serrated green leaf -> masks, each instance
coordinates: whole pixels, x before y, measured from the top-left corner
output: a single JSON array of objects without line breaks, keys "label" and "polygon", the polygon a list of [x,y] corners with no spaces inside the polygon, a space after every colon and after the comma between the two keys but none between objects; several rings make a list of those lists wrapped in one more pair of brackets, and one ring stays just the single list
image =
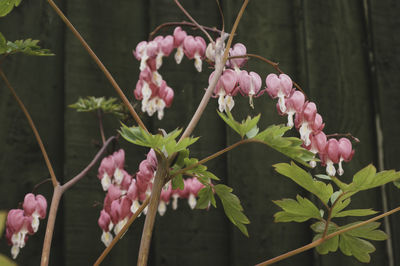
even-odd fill
[{"label": "serrated green leaf", "polygon": [[[332,238],[324,241],[324,242],[316,247],[316,251],[320,254],[324,255],[329,253],[330,252],[336,252],[339,246],[339,236],[336,236]],[[313,241],[315,241],[321,238],[322,236],[322,234],[318,234],[314,236]]]},{"label": "serrated green leaf", "polygon": [[352,210],[348,210],[337,213],[334,217],[338,217],[355,216],[366,216],[370,215],[375,214],[378,212],[371,209],[354,209]]},{"label": "serrated green leaf", "polygon": [[7,41],[5,54],[9,54],[22,53],[27,55],[38,56],[53,56],[54,54],[48,49],[42,49],[38,44],[39,40],[33,40],[29,38],[30,39],[22,40],[17,40],[13,42],[9,41]]},{"label": "serrated green leaf", "polygon": [[[319,221],[311,225],[311,228],[314,232],[319,233],[323,233],[325,230],[325,221]],[[330,222],[328,226],[328,228],[327,233],[329,234],[334,232],[338,230],[338,226],[335,223],[331,222]]]},{"label": "serrated green leaf", "polygon": [[291,164],[281,163],[273,165],[276,171],[281,174],[289,178],[302,187],[317,196],[323,203],[327,204],[330,198],[333,193],[333,188],[331,184],[325,184],[324,182],[313,179],[311,175],[301,168],[294,163],[292,161]]},{"label": "serrated green leaf", "polygon": [[2,210],[1,212],[0,210],[0,238],[2,237],[6,222],[7,216],[7,211]]},{"label": "serrated green leaf", "polygon": [[296,199],[298,200],[291,199],[287,199],[272,201],[277,205],[284,210],[279,212],[274,215],[275,218],[275,222],[303,222],[312,218],[321,219],[319,210],[311,201],[306,198],[303,198],[297,194]]},{"label": "serrated green leaf", "polygon": [[96,97],[90,96],[85,98],[79,98],[77,102],[68,106],[68,107],[76,109],[79,112],[92,112],[100,110],[106,114],[111,114],[115,115],[118,119],[126,119],[129,113],[126,107],[120,102],[118,102],[117,98],[111,97],[107,99],[104,97]]},{"label": "serrated green leaf", "polygon": [[331,218],[336,217],[337,213],[338,213],[344,209],[350,204],[351,200],[350,198],[343,200],[339,200],[333,207],[331,214]]},{"label": "serrated green leaf", "polygon": [[256,126],[254,126],[251,130],[246,133],[246,137],[250,139],[251,138],[252,138],[258,134],[259,130],[260,129]]},{"label": "serrated green leaf", "polygon": [[221,112],[217,111],[219,115],[225,122],[227,124],[241,136],[242,139],[248,132],[251,136],[247,138],[250,138],[256,135],[258,131],[257,124],[259,121],[261,115],[260,114],[252,118],[249,116],[244,120],[240,123],[233,118],[232,114],[228,111],[227,110],[227,115]]},{"label": "serrated green leaf", "polygon": [[346,189],[347,191],[352,192],[356,192],[373,188],[381,186],[387,183],[392,182],[400,178],[400,173],[393,170],[383,171],[376,174],[376,169],[373,165],[369,165],[362,169],[353,176],[353,181]]},{"label": "serrated green leaf", "polygon": [[172,189],[174,190],[177,189],[184,190],[184,181],[182,175],[178,175],[174,177],[171,181],[172,185]]},{"label": "serrated green leaf", "polygon": [[209,207],[211,203],[214,207],[216,207],[215,196],[214,198],[214,193],[211,186],[208,185],[200,190],[198,194],[199,199],[198,197],[196,208],[199,209],[205,209]]},{"label": "serrated green leaf", "polygon": [[400,189],[400,180],[397,180],[393,182],[396,187]]},{"label": "serrated green leaf", "polygon": [[17,266],[17,265],[14,261],[2,254],[0,254],[0,265],[5,266]]},{"label": "serrated green leaf", "polygon": [[21,0],[0,0],[0,17],[4,17],[5,16],[13,10],[13,8],[19,6],[19,5],[21,2]]},{"label": "serrated green leaf", "polygon": [[339,247],[343,254],[349,256],[353,255],[355,258],[361,262],[367,263],[370,262],[370,257],[369,253],[371,253],[375,251],[375,247],[368,241],[349,235],[346,233],[340,235],[339,246]]},{"label": "serrated green leaf", "polygon": [[259,140],[263,143],[294,160],[308,167],[311,167],[307,162],[314,159],[314,154],[307,150],[302,147],[302,140],[294,137],[283,137],[283,134],[291,128],[281,125],[272,125],[263,131],[259,133],[252,138]]},{"label": "serrated green leaf", "polygon": [[217,194],[221,201],[226,215],[231,222],[239,228],[239,229],[244,235],[249,236],[247,229],[245,225],[250,223],[250,222],[243,212],[243,208],[240,203],[240,201],[238,197],[232,193],[232,188],[222,184],[217,184],[219,185],[214,186],[214,190]]},{"label": "serrated green leaf", "polygon": [[[372,222],[365,225],[352,230],[347,232],[347,234],[352,236],[357,237],[363,238],[371,240],[380,241],[386,240],[388,237],[386,233],[381,230],[377,230],[377,229],[380,225],[380,223],[378,222]],[[349,227],[359,223],[361,222],[355,222],[341,227],[341,229]]]}]

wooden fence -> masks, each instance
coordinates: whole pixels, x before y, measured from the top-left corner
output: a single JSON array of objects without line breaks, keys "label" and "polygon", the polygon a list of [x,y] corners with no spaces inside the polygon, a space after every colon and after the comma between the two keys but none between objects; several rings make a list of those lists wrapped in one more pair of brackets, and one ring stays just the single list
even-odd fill
[{"label": "wooden fence", "polygon": [[[345,165],[345,179],[371,162],[383,169],[399,168],[400,126],[398,122],[400,89],[400,0],[326,0],[322,1],[300,0],[251,0],[234,40],[245,43],[249,52],[259,54],[280,63],[280,67],[302,86],[309,98],[316,102],[326,124],[326,133],[350,132],[361,140],[352,162]],[[308,223],[273,224],[273,215],[278,209],[271,201],[304,193],[294,184],[273,171],[271,164],[290,160],[263,146],[250,144],[239,148],[208,164],[209,168],[235,191],[242,201],[246,214],[251,220],[249,227],[250,238],[246,238],[226,218],[221,207],[207,211],[191,210],[182,200],[177,211],[169,207],[164,217],[157,217],[149,265],[252,265],[308,243],[313,239]],[[56,56],[46,58],[15,56],[2,63],[2,67],[30,111],[39,129],[59,178],[66,181],[86,166],[98,149],[94,144],[99,138],[97,120],[90,114],[78,113],[67,107],[81,96],[116,96],[108,82],[72,34],[64,26],[46,1],[24,1],[10,15],[0,20],[0,31],[10,40],[30,37],[41,40],[41,45],[55,52]],[[138,76],[139,63],[132,57],[132,51],[141,40],[147,39],[148,33],[163,22],[187,20],[171,0],[135,0],[103,1],[62,0],[58,2],[131,99]],[[33,186],[49,176],[37,145],[26,120],[6,87],[0,81],[0,209],[15,208]],[[63,196],[62,210],[58,214],[51,256],[51,265],[91,265],[105,248],[100,240],[101,232],[97,221],[104,194],[93,169],[88,176]],[[203,94],[210,70],[197,74],[188,59],[178,66],[168,58],[160,71],[175,92],[173,107],[167,110],[163,121],[142,117],[152,131],[162,127],[168,131],[187,124]],[[235,141],[237,137],[216,114],[217,104],[213,99],[194,133],[202,138],[193,147],[193,155],[202,158]],[[105,261],[104,265],[135,265],[144,218],[140,217]],[[400,193],[390,183],[386,188],[362,193],[352,201],[353,206],[383,210],[385,203],[390,210],[400,204]],[[388,265],[390,252],[395,265],[400,265],[400,216],[396,214],[389,218],[392,248],[389,252],[385,242],[377,243],[370,265]],[[264,96],[255,100],[255,110],[249,109],[247,99],[238,99],[234,108],[236,116],[244,118],[246,113],[262,113],[261,126],[284,123],[284,118],[277,116],[274,102]],[[309,251],[277,264],[305,266],[362,265],[354,259],[339,253],[321,256]],[[183,4],[202,25],[222,27],[215,1],[184,0]],[[20,265],[39,265],[46,221],[42,224],[38,233],[30,239],[17,260]],[[126,149],[128,171],[134,173],[147,150],[122,142],[118,145]],[[226,28],[230,29],[242,2],[238,0],[222,1]],[[252,58],[247,67],[264,78],[275,69]],[[111,118],[106,118],[107,136],[113,135],[120,124]],[[50,199],[50,183],[38,189]],[[9,254],[9,248],[2,238],[0,252]],[[162,33],[171,34],[172,28]]]}]

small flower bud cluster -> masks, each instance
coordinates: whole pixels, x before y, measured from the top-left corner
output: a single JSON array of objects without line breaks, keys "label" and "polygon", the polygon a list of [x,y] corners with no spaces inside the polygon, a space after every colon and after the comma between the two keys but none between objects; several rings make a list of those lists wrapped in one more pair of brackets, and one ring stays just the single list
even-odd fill
[{"label": "small flower bud cluster", "polygon": [[15,259],[19,253],[20,249],[24,247],[28,238],[28,235],[31,235],[37,232],[39,225],[39,218],[44,219],[46,215],[47,206],[47,202],[45,198],[41,195],[36,196],[32,193],[28,193],[24,199],[23,205],[23,209],[14,209],[10,210],[7,217],[6,226],[6,237],[9,245],[12,245],[11,252],[13,258]]},{"label": "small flower bud cluster", "polygon": [[[238,92],[243,96],[249,96],[249,102],[251,107],[253,107],[253,97],[257,97],[263,94],[261,90],[262,82],[261,77],[255,72],[249,72],[239,69],[247,62],[247,58],[232,58],[234,59],[227,60],[225,68],[215,87],[213,97],[217,98],[218,96],[219,110],[222,112],[227,110],[231,111],[234,105],[233,96],[236,96]],[[246,48],[242,43],[237,43],[230,49],[229,54],[230,57],[246,55]],[[213,61],[215,57],[213,53],[209,52],[209,59]],[[214,76],[214,72],[213,71],[209,78],[209,84]]]},{"label": "small flower bud cluster", "polygon": [[[315,154],[318,154],[322,165],[326,167],[327,174],[335,177],[336,171],[334,164],[338,164],[338,174],[341,175],[344,173],[342,166],[343,161],[347,162],[351,160],[354,153],[351,142],[346,138],[342,138],[338,140],[332,138],[328,140],[323,130],[325,125],[321,115],[317,113],[317,108],[315,103],[306,101],[303,93],[293,88],[293,83],[290,77],[285,74],[275,75],[277,74],[269,74],[266,78],[266,91],[272,99],[278,98],[277,108],[279,115],[288,115],[288,121],[287,125],[291,127],[295,126],[300,133],[300,137],[303,141],[303,146]],[[316,167],[316,162],[311,160],[310,165]]]},{"label": "small flower bud cluster", "polygon": [[189,35],[178,26],[174,31],[173,35],[163,36],[158,36],[149,42],[143,41],[139,43],[133,53],[136,59],[140,61],[140,75],[134,91],[135,98],[142,101],[142,111],[147,113],[150,116],[157,112],[158,119],[162,120],[164,113],[164,108],[171,106],[174,97],[174,93],[173,89],[169,87],[158,71],[162,64],[163,57],[171,54],[175,47],[177,50],[175,56],[176,64],[180,64],[184,55],[189,59],[194,59],[196,68],[200,73],[202,70],[202,59],[204,59],[206,44],[203,38],[198,36],[194,37]]},{"label": "small flower bud cluster", "polygon": [[[122,149],[105,158],[101,162],[98,172],[98,177],[101,181],[103,188],[107,192],[98,222],[99,226],[103,231],[101,238],[102,242],[107,246],[110,244],[114,237],[112,232],[117,235],[129,219],[138,209],[143,201],[150,196],[157,166],[157,160],[155,152],[151,149],[146,158],[139,165],[139,169],[134,178],[123,169],[125,158],[124,150]],[[198,191],[204,186],[195,178],[185,180],[185,186],[184,190],[173,190],[170,181],[165,185],[161,193],[160,201],[158,211],[161,216],[165,214],[166,208],[170,201],[171,197],[173,198],[173,209],[177,209],[177,198],[188,198],[192,210],[196,204],[196,199]],[[143,210],[146,213],[147,208]]]}]

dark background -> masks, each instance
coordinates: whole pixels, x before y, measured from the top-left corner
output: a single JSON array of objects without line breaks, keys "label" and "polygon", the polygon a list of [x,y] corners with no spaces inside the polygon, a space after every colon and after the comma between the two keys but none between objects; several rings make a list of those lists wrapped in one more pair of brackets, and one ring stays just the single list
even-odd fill
[{"label": "dark background", "polygon": [[[300,0],[251,0],[233,41],[245,43],[250,53],[256,53],[279,62],[282,69],[301,85],[311,100],[315,101],[326,124],[325,133],[350,132],[361,140],[352,162],[345,165],[344,181],[350,180],[353,173],[372,162],[381,169],[400,169],[398,159],[400,127],[398,123],[400,71],[400,2],[395,0],[328,0],[322,1]],[[285,178],[273,172],[271,164],[290,161],[266,146],[249,144],[209,163],[209,168],[235,191],[240,198],[251,223],[248,227],[250,238],[246,238],[226,218],[221,207],[207,211],[191,210],[182,200],[178,210],[172,211],[169,206],[164,217],[157,217],[149,265],[252,265],[306,244],[313,239],[308,223],[273,224],[273,215],[278,209],[271,200],[307,194]],[[116,96],[111,86],[72,34],[64,26],[46,1],[25,1],[8,16],[0,20],[0,31],[10,40],[29,38],[39,39],[43,47],[51,49],[57,56],[51,57],[12,56],[2,64],[2,68],[28,108],[41,134],[59,179],[65,181],[81,171],[99,149],[92,143],[100,141],[97,122],[93,114],[80,114],[66,107],[80,96]],[[132,101],[140,66],[130,52],[158,25],[164,22],[187,20],[171,0],[143,1],[66,0],[57,2],[111,72]],[[37,144],[25,118],[4,83],[0,83],[0,209],[14,209],[33,186],[49,176]],[[92,265],[105,247],[100,241],[101,231],[96,222],[102,206],[93,206],[105,196],[94,170],[65,195],[57,218],[50,265]],[[187,125],[208,84],[209,69],[197,74],[191,61],[184,59],[182,65],[175,65],[172,56],[164,64],[160,72],[175,92],[174,106],[166,111],[164,120],[160,121],[142,114],[145,123],[152,131],[162,127],[167,131]],[[213,99],[193,134],[202,138],[192,147],[192,155],[202,158],[239,139],[216,114],[217,104]],[[140,217],[105,260],[104,265],[135,265],[144,218]],[[284,123],[285,119],[276,114],[275,102],[264,96],[255,100],[255,110],[249,109],[247,98],[237,97],[234,112],[239,119],[262,112],[261,129],[272,123]],[[385,198],[390,209],[400,205],[400,193],[389,183],[383,196],[380,189],[362,193],[351,203],[354,208],[367,207],[382,211]],[[276,265],[362,265],[354,259],[339,253],[319,257],[314,251],[308,251]],[[221,20],[214,1],[184,0],[183,4],[202,25],[221,27]],[[46,221],[43,221],[37,234],[31,237],[17,259],[20,265],[39,265]],[[122,142],[118,146],[126,148],[128,172],[134,173],[147,150]],[[231,28],[242,1],[222,1],[227,31]],[[400,216],[396,214],[389,218],[393,251],[400,250]],[[372,255],[371,265],[389,265],[385,242],[373,242],[377,249]],[[259,73],[263,79],[275,69],[253,58],[245,68]],[[112,117],[106,117],[107,136],[114,134],[119,125]],[[38,190],[50,199],[52,186],[48,183]],[[3,237],[0,246],[1,253],[11,254]],[[400,254],[394,251],[395,265],[400,265]],[[172,27],[162,34],[172,34]]]}]

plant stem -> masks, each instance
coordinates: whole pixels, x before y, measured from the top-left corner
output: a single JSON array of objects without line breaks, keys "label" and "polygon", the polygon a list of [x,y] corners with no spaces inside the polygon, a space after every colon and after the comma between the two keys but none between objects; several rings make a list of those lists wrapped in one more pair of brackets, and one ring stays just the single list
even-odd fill
[{"label": "plant stem", "polygon": [[121,89],[111,74],[101,61],[93,51],[84,39],[68,19],[58,7],[53,0],[47,0],[50,5],[64,22],[67,26],[72,32],[89,54],[98,66],[102,71],[124,103],[128,109],[132,116],[141,128],[148,132],[146,127]]},{"label": "plant stem", "polygon": [[100,158],[106,149],[109,144],[116,138],[113,136],[108,139],[103,146],[97,153],[94,158],[84,170],[83,170],[77,175],[69,181],[63,185],[57,184],[54,188],[49,214],[47,222],[45,237],[43,245],[41,262],[41,266],[47,266],[49,262],[50,251],[56,217],[57,212],[60,200],[64,192],[85,176],[94,165]]},{"label": "plant stem", "polygon": [[[194,27],[198,29],[199,29],[196,24],[195,24],[191,22],[184,21],[180,22],[167,22],[162,24],[157,27],[149,34],[149,38],[147,39],[151,40],[153,39],[155,34],[159,31],[165,27],[182,26],[187,26]],[[202,28],[209,31],[221,34],[221,31],[215,28],[205,26],[201,25]]]},{"label": "plant stem", "polygon": [[48,156],[45,148],[38,131],[28,111],[22,101],[17,94],[13,87],[12,87],[2,69],[0,67],[0,75],[11,92],[13,96],[19,105],[27,119],[30,126],[33,132],[37,142],[41,150],[43,156],[50,175],[53,186],[54,187],[58,186],[58,181],[49,158]]},{"label": "plant stem", "polygon": [[103,114],[102,110],[98,109],[100,110],[97,110],[97,114],[99,126],[100,133],[102,141],[103,146],[104,145],[106,140],[105,139],[104,129],[103,124]]},{"label": "plant stem", "polygon": [[154,225],[158,207],[160,195],[164,185],[164,181],[167,175],[168,171],[168,160],[165,158],[161,158],[157,152],[158,164],[156,174],[153,185],[148,208],[147,212],[140,245],[139,254],[137,265],[139,266],[143,266],[147,265],[151,239]]},{"label": "plant stem", "polygon": [[354,225],[340,230],[332,233],[309,244],[281,255],[271,259],[258,264],[255,266],[261,266],[270,265],[277,262],[313,248],[323,243],[323,242],[336,236],[365,225],[380,219],[397,212],[400,211],[400,206],[387,212],[377,216],[370,219]]},{"label": "plant stem", "polygon": [[52,240],[54,229],[55,222],[58,208],[63,192],[64,192],[61,186],[58,183],[58,185],[54,187],[53,195],[52,199],[48,218],[47,223],[45,237],[44,241],[43,246],[41,261],[41,266],[47,266],[49,263],[49,259]]},{"label": "plant stem", "polygon": [[350,133],[333,133],[335,134],[330,134],[326,135],[327,138],[332,137],[339,137],[343,136],[344,137],[348,137],[350,138],[357,143],[361,142],[360,141],[357,137],[354,136]]},{"label": "plant stem", "polygon": [[148,197],[142,204],[139,208],[132,216],[128,221],[126,224],[115,237],[110,244],[102,253],[99,257],[94,264],[94,266],[98,266],[102,262],[112,249],[115,245],[122,237],[126,232],[133,222],[145,208],[149,203],[150,199],[150,197]]},{"label": "plant stem", "polygon": [[194,23],[196,27],[200,29],[207,37],[211,43],[214,43],[214,41],[207,31],[190,15],[180,3],[178,0],[174,0],[176,4],[181,10],[189,19],[190,20]]}]

